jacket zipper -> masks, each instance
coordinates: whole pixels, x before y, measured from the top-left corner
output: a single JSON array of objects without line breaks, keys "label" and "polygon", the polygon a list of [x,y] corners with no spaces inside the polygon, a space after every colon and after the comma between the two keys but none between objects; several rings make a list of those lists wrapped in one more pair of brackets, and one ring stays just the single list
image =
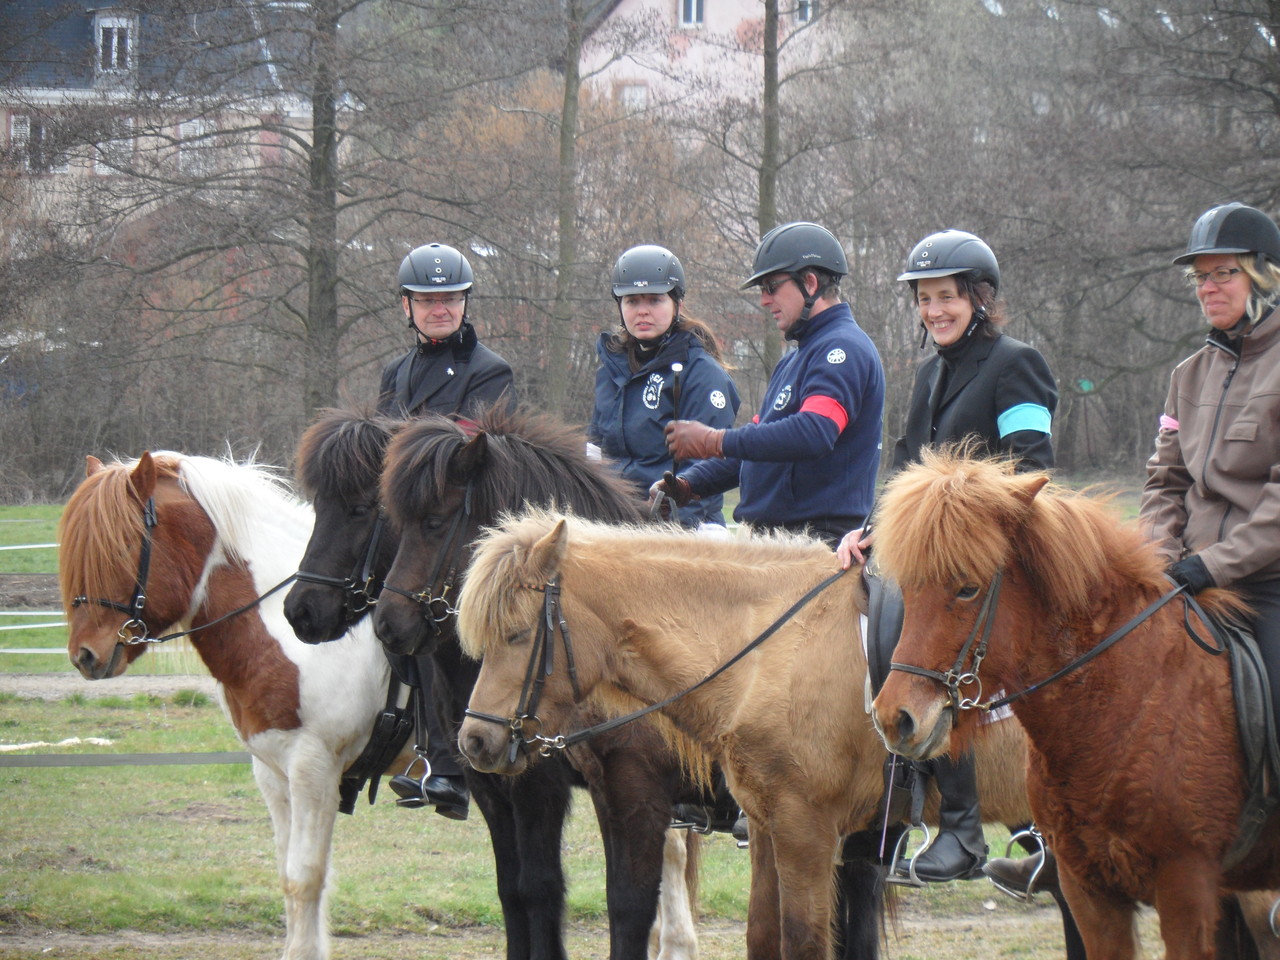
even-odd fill
[{"label": "jacket zipper", "polygon": [[[1228,391],[1241,360],[1241,352],[1235,351],[1225,345],[1211,339],[1209,342],[1233,356],[1233,362],[1223,382],[1220,399],[1218,403],[1202,470],[1202,485],[1208,490],[1207,476],[1208,466],[1211,459],[1212,452],[1215,447],[1217,434]],[[1225,535],[1228,517],[1231,509],[1229,502],[1225,507],[1220,522],[1217,540],[1221,541]]]}]

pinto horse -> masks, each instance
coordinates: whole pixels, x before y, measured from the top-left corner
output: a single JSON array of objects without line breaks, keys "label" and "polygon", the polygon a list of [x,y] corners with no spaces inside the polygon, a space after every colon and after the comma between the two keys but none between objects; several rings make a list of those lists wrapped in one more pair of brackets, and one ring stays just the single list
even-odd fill
[{"label": "pinto horse", "polygon": [[270,811],[286,912],[285,960],[323,960],[329,956],[325,893],[340,776],[361,753],[386,694],[389,672],[385,657],[366,627],[320,649],[299,643],[282,615],[280,593],[253,601],[293,575],[312,526],[312,513],[273,476],[259,467],[173,453],[144,454],[136,462],[105,464],[89,456],[87,476],[68,502],[60,522],[60,585],[69,624],[69,657],[86,679],[97,680],[122,675],[160,631],[181,623],[192,631],[190,641],[218,684],[219,699],[252,757],[252,771]]},{"label": "pinto horse", "polygon": [[[339,410],[324,411],[300,441],[296,467],[300,488],[314,501],[317,523],[284,609],[299,636],[309,642],[327,641],[364,617],[376,597],[380,610],[395,604],[398,594],[379,591],[403,541],[399,527],[455,532],[442,549],[451,569],[466,558],[462,549],[476,533],[478,523],[512,502],[528,499],[560,502],[593,515],[638,517],[634,493],[598,467],[584,465],[582,438],[550,418],[507,410],[505,404],[477,416],[474,439],[452,420],[432,416],[406,423]],[[602,743],[598,752],[578,752],[584,777],[566,762],[545,763],[518,781],[466,768],[467,783],[491,833],[510,960],[554,960],[565,957],[561,926],[566,890],[559,849],[573,784],[589,787],[605,838],[613,960],[643,960],[654,913],[661,960],[695,957],[697,940],[687,892],[696,881],[697,839],[686,831],[668,831],[671,793],[679,783],[679,769],[651,730],[639,728]],[[396,648],[431,651],[436,667],[436,702],[447,710],[449,730],[461,720],[479,665],[460,654],[448,608],[425,612],[413,602],[405,604],[407,640]],[[414,483],[412,503],[399,496],[389,524],[381,512],[379,486],[389,445],[398,432],[387,473],[396,475],[397,490]],[[403,551],[391,584],[421,580],[435,562],[428,556],[416,567]],[[475,508],[464,518],[458,493],[471,483]]]},{"label": "pinto horse", "polygon": [[[1154,548],[1097,500],[1059,488],[1044,474],[1016,474],[1009,463],[971,460],[945,450],[895,476],[882,498],[877,521],[877,562],[902,587],[907,613],[892,672],[875,702],[875,719],[890,750],[915,759],[964,748],[995,691],[1004,689],[1030,738],[1028,785],[1035,818],[1058,858],[1062,888],[1079,924],[1090,960],[1129,960],[1135,952],[1134,915],[1138,901],[1155,904],[1169,960],[1206,960],[1213,955],[1222,892],[1273,886],[1280,880],[1280,823],[1273,816],[1250,854],[1229,870],[1222,863],[1236,833],[1246,785],[1227,658],[1211,656],[1192,642],[1184,615],[1202,638],[1210,633],[1177,596],[1122,635],[1121,629],[1172,588]],[[1207,610],[1237,609],[1230,594],[1218,590],[1200,595]],[[1119,639],[1057,680],[1054,675],[1114,637]]]},{"label": "pinto horse", "polygon": [[[752,872],[747,938],[749,959],[826,960],[832,955],[833,873],[843,835],[882,825],[883,748],[865,712],[866,662],[858,636],[858,616],[865,604],[859,576],[831,577],[839,566],[830,548],[814,540],[787,535],[719,542],[671,530],[605,526],[533,510],[488,533],[473,555],[459,606],[459,632],[466,651],[484,659],[459,740],[463,753],[480,769],[516,775],[535,765],[537,750],[511,751],[512,735],[553,752],[582,727],[576,704],[587,697],[615,701],[622,710],[640,703],[661,704],[661,712],[723,765],[732,791],[750,817]],[[1016,721],[995,722],[977,754],[984,815],[1006,823],[1030,819],[1023,782],[1026,740]],[[775,623],[773,635],[709,682],[697,685]],[[779,615],[826,577],[830,583],[784,622]],[[534,697],[537,709],[517,709]]]}]

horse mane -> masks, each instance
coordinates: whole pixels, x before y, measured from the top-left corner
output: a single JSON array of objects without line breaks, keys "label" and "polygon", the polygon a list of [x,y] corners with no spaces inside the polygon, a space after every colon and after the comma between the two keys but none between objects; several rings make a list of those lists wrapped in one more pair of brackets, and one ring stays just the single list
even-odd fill
[{"label": "horse mane", "polygon": [[301,491],[310,499],[335,497],[349,503],[365,496],[371,485],[376,485],[381,474],[386,450],[391,438],[402,422],[388,417],[335,408],[321,410],[301,437],[296,455],[296,476]]},{"label": "horse mane", "polygon": [[487,644],[504,644],[511,624],[528,620],[529,605],[542,603],[541,584],[524,567],[534,545],[564,519],[568,525],[570,550],[579,553],[585,550],[669,571],[678,580],[686,569],[698,569],[726,591],[737,589],[759,592],[747,580],[770,579],[785,590],[783,568],[792,569],[801,559],[833,572],[837,561],[828,545],[800,534],[779,531],[725,540],[708,538],[672,525],[603,523],[535,506],[518,515],[503,515],[477,539],[465,578],[459,617],[459,639],[467,655],[480,659]]},{"label": "horse mane", "polygon": [[[586,458],[584,433],[553,416],[523,408],[513,408],[503,400],[476,413],[470,422],[477,438],[484,434],[485,452],[481,466],[470,479],[473,510],[483,521],[521,509],[526,504],[554,507],[599,519],[624,523],[642,520],[642,504],[634,487],[603,464]],[[424,515],[442,499],[446,487],[466,480],[449,473],[454,456],[473,438],[460,424],[439,415],[429,415],[409,422],[398,432],[388,448],[382,482],[382,500],[394,522],[402,525]]]},{"label": "horse mane", "polygon": [[1052,614],[1065,617],[1084,615],[1096,605],[1098,596],[1119,579],[1146,593],[1167,587],[1162,559],[1134,524],[1123,523],[1110,507],[1110,497],[1089,496],[1052,483],[1046,473],[1017,473],[1013,461],[968,457],[954,449],[925,450],[921,462],[903,470],[888,482],[877,513],[874,557],[882,570],[906,588],[917,589],[929,584],[986,585],[997,572],[1016,562]]},{"label": "horse mane", "polygon": [[[132,569],[144,533],[143,506],[129,480],[138,460],[115,460],[87,477],[69,499],[58,525],[60,588],[65,606],[76,596],[107,597],[118,579],[120,569]],[[158,478],[174,480],[199,504],[216,530],[229,557],[249,558],[269,519],[278,523],[282,516],[310,526],[308,509],[292,494],[286,482],[262,465],[161,451],[152,454]]]}]

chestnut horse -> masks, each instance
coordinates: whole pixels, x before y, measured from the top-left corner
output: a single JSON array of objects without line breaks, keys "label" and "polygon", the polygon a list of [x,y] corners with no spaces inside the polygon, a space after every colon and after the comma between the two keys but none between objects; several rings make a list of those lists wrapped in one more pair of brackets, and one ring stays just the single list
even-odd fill
[{"label": "chestnut horse", "polygon": [[[505,403],[476,415],[473,439],[454,421],[440,417],[393,421],[342,410],[325,410],[302,436],[295,465],[300,487],[312,500],[318,520],[284,609],[300,638],[312,643],[328,641],[362,619],[374,603],[394,605],[399,595],[380,591],[402,539],[398,527],[382,514],[379,485],[391,437],[402,431],[393,458],[402,472],[399,484],[415,483],[415,498],[393,510],[394,519],[416,531],[445,514],[440,533],[453,528],[457,535],[443,547],[451,564],[460,562],[478,524],[507,503],[533,499],[557,500],[594,515],[638,516],[634,493],[597,466],[584,466],[582,438],[549,417],[508,410]],[[643,960],[652,925],[662,960],[695,958],[697,941],[689,900],[696,878],[698,838],[687,831],[668,831],[671,790],[679,783],[679,771],[650,729],[613,737],[612,752],[583,753],[585,779],[566,762],[548,763],[518,781],[465,768],[467,783],[490,829],[509,960],[556,960],[566,955],[562,936],[565,890],[560,845],[572,785],[589,786],[604,834],[608,868],[607,887],[614,960]],[[437,705],[448,714],[446,729],[457,729],[479,666],[461,655],[447,608],[429,623],[415,604],[407,603],[409,647],[430,650],[435,666]],[[475,492],[475,511],[454,527],[450,512],[462,505],[450,480],[464,475]],[[413,567],[397,577],[426,579]],[[655,754],[666,767],[653,769]]]},{"label": "chestnut horse", "polygon": [[286,907],[285,960],[323,960],[329,956],[325,891],[341,774],[361,754],[386,695],[389,673],[385,656],[366,627],[320,649],[299,642],[282,615],[282,593],[253,601],[294,574],[312,525],[312,512],[270,474],[259,467],[173,453],[144,454],[136,462],[104,464],[89,456],[87,476],[66,505],[60,523],[60,585],[69,623],[69,658],[91,681],[118,676],[148,648],[144,641],[179,623],[194,631],[189,640],[217,682],[220,701],[252,758],[253,773],[269,809],[275,837],[278,870]]},{"label": "chestnut horse", "polygon": [[[604,526],[535,510],[490,532],[476,549],[459,606],[459,632],[466,651],[484,660],[458,740],[465,756],[480,769],[519,775],[535,760],[536,751],[512,752],[509,719],[537,688],[536,719],[525,722],[521,737],[551,751],[581,727],[576,704],[589,697],[622,705],[663,703],[661,711],[721,764],[750,821],[752,872],[747,938],[749,959],[826,960],[831,956],[833,874],[842,836],[880,824],[884,750],[866,713],[866,663],[857,630],[865,599],[856,572],[835,580],[749,654],[705,685],[688,690],[739,651],[800,597],[839,568],[829,546],[793,535],[718,542],[670,530]],[[977,752],[984,815],[1005,823],[1030,819],[1023,782],[1025,739],[1016,721],[995,722]],[[541,623],[551,624],[547,644],[536,643]],[[530,663],[539,645],[536,675]]]},{"label": "chestnut horse", "polygon": [[[1011,704],[1031,740],[1028,786],[1035,818],[1059,860],[1062,887],[1077,919],[1090,960],[1127,960],[1135,953],[1134,915],[1138,901],[1155,904],[1168,960],[1212,958],[1221,892],[1273,886],[1280,880],[1280,825],[1273,816],[1250,855],[1225,872],[1222,862],[1235,837],[1246,781],[1226,657],[1211,656],[1191,641],[1184,615],[1203,638],[1211,634],[1179,598],[1172,599],[1095,658],[1050,683],[1054,674],[1107,640],[1172,588],[1159,557],[1132,525],[1123,525],[1101,501],[1054,486],[1045,474],[1016,474],[1008,463],[969,460],[945,450],[895,476],[882,498],[877,521],[877,562],[902,586],[907,613],[891,676],[875,701],[875,718],[889,749],[915,759],[964,748],[993,692],[1002,688],[1018,698]],[[1201,594],[1207,610],[1231,609],[1233,595],[1220,591]],[[984,648],[985,657],[959,657],[962,647]],[[961,676],[958,688],[939,679],[950,669]]]}]

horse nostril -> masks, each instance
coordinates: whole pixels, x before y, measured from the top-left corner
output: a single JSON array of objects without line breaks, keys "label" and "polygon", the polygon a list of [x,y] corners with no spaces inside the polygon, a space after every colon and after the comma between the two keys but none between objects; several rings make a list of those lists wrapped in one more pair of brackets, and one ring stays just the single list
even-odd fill
[{"label": "horse nostril", "polygon": [[92,650],[87,647],[81,647],[78,655],[72,662],[83,670],[91,670],[94,666],[96,662],[96,658]]},{"label": "horse nostril", "polygon": [[905,709],[900,709],[898,713],[898,737],[900,741],[907,740],[912,737],[916,729],[916,724],[911,714]]}]

